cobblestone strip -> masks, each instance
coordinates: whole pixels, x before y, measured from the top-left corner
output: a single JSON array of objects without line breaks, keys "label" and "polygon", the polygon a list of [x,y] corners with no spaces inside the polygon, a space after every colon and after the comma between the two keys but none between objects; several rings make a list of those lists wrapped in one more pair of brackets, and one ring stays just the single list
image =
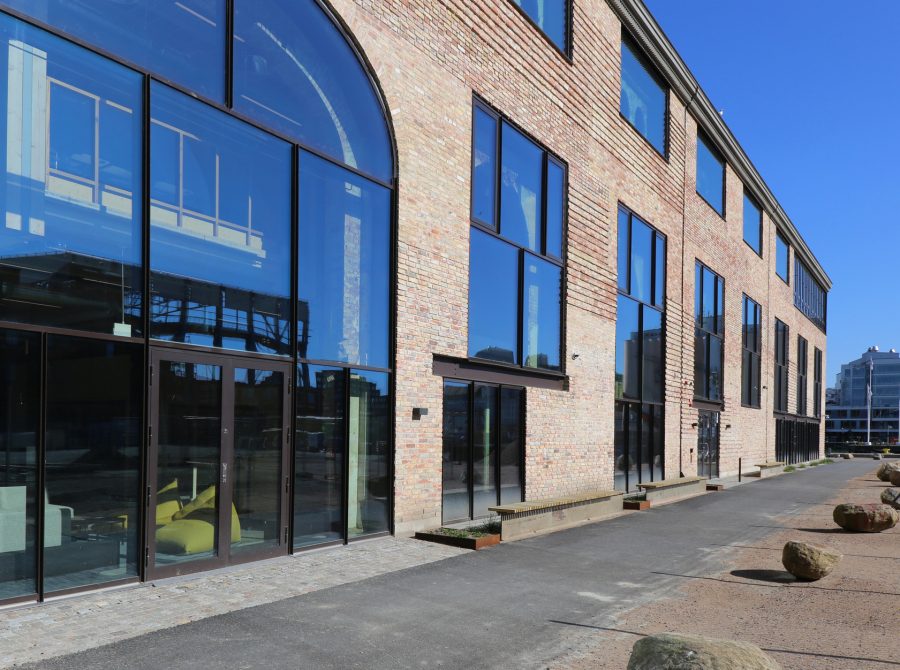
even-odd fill
[{"label": "cobblestone strip", "polygon": [[0,611],[0,667],[9,667],[93,648],[163,629],[218,615],[453,557],[468,552],[446,546],[404,538],[390,537],[318,552],[302,554],[126,588],[110,590]]}]

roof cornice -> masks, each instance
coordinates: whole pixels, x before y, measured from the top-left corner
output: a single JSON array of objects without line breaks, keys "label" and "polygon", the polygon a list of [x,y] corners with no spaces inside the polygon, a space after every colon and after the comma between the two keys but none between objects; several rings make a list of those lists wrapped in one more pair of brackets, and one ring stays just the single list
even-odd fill
[{"label": "roof cornice", "polygon": [[805,241],[725,122],[717,112],[698,82],[650,12],[641,0],[606,0],[619,17],[624,27],[637,42],[690,112],[706,135],[712,140],[741,179],[744,185],[762,205],[768,214],[816,279],[826,291],[832,289],[832,281],[807,245]]}]

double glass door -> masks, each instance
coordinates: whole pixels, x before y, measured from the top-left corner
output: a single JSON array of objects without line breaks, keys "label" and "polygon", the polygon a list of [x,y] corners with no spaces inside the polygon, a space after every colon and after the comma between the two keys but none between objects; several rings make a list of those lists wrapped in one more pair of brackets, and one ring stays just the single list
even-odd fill
[{"label": "double glass door", "polygon": [[712,411],[700,410],[698,426],[698,458],[697,467],[699,476],[714,478],[719,477],[719,454],[720,432],[719,423],[720,413]]},{"label": "double glass door", "polygon": [[288,494],[290,479],[288,408],[291,364],[201,354],[154,350],[151,356],[151,427],[148,478],[148,575],[155,578],[288,553]]}]

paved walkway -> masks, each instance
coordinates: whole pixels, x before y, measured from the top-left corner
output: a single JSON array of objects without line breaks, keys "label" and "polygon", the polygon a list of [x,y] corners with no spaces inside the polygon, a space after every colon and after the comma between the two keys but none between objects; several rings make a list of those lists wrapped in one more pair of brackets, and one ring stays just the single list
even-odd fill
[{"label": "paved walkway", "polygon": [[[591,642],[598,627],[612,627],[621,613],[675,591],[687,578],[719,573],[735,549],[728,545],[746,545],[782,527],[781,522],[827,500],[850,479],[874,469],[874,462],[858,460],[823,466],[801,474],[777,477],[563,532],[461,555],[451,550],[419,547],[415,541],[393,540],[396,549],[383,575],[326,589],[188,623],[181,624],[185,605],[179,604],[180,616],[154,603],[154,616],[164,616],[166,629],[37,665],[42,668],[116,669],[165,667],[204,670],[215,668],[545,668],[548,661]],[[316,571],[346,571],[350,566],[338,567],[344,555],[374,550],[362,546],[298,559],[320,562]],[[116,626],[119,636],[142,617],[125,602],[110,608],[119,615]],[[79,616],[71,624],[101,643],[108,631]],[[216,598],[234,598],[226,581],[219,592],[206,589],[202,606],[215,608]],[[39,636],[50,645],[65,630],[57,624]],[[399,571],[409,552],[420,552],[420,565]],[[262,582],[240,586],[249,599]],[[70,603],[74,614],[82,608],[81,600]],[[33,642],[40,626],[28,630]],[[359,561],[363,568],[374,569],[365,559]],[[29,610],[39,617],[41,608]]]}]

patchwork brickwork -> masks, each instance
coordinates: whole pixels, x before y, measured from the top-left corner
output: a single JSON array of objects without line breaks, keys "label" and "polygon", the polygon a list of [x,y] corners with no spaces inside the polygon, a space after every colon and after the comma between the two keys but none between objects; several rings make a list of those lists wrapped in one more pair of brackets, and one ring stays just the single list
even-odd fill
[{"label": "patchwork brickwork", "polygon": [[[359,42],[383,90],[395,130],[399,158],[396,349],[395,530],[402,534],[441,523],[442,379],[432,372],[433,355],[467,357],[467,332],[472,99],[476,93],[569,164],[565,346],[566,391],[527,388],[526,451],[526,496],[531,499],[613,487],[613,412],[616,292],[616,210],[621,202],[667,236],[668,258],[666,293],[666,476],[696,473],[697,409],[693,406],[694,264],[698,258],[726,279],[725,387],[720,465],[723,476],[737,471],[739,457],[745,464],[775,459],[775,423],[772,410],[774,318],[779,318],[791,327],[790,408],[796,408],[796,353],[798,333],[809,341],[809,413],[812,409],[813,348],[825,349],[825,336],[793,306],[793,290],[775,275],[775,225],[766,217],[762,259],[742,239],[743,184],[730,165],[727,170],[726,210],[724,220],[695,193],[696,120],[676,94],[670,94],[668,158],[661,156],[619,114],[621,21],[605,0],[579,0],[574,3],[572,60],[565,59],[508,0],[331,0],[335,10]],[[743,292],[763,305],[762,409],[741,407],[741,321]],[[428,415],[413,421],[412,407],[429,407]]]}]

